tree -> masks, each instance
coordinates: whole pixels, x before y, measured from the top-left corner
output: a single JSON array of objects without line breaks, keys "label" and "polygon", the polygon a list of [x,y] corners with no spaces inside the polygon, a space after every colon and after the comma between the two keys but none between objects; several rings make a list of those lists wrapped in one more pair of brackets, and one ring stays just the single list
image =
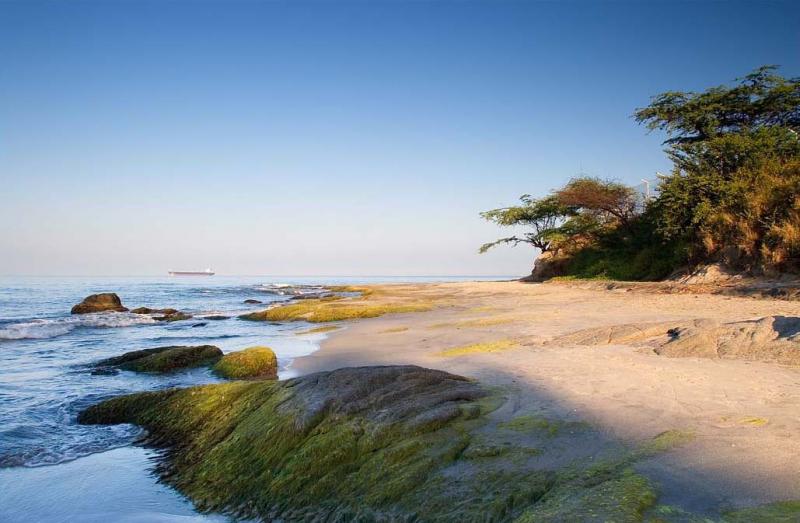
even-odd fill
[{"label": "tree", "polygon": [[611,224],[615,222],[625,228],[629,228],[631,220],[636,215],[636,197],[632,188],[620,183],[589,177],[579,177],[571,180],[554,194],[555,199],[563,205],[577,210],[582,214],[586,214],[594,217],[602,224]]},{"label": "tree", "polygon": [[635,112],[635,119],[649,128],[666,132],[666,151],[674,163],[673,172],[662,180],[658,197],[651,207],[659,235],[686,243],[694,261],[716,258],[742,268],[773,268],[788,270],[799,266],[800,247],[794,239],[800,224],[797,211],[798,199],[798,161],[800,157],[800,79],[779,77],[774,66],[764,66],[737,81],[734,85],[713,87],[701,93],[672,91],[655,96],[650,105]]},{"label": "tree", "polygon": [[493,247],[500,244],[511,244],[528,243],[544,252],[551,250],[561,224],[570,216],[574,215],[574,208],[564,205],[552,196],[539,199],[534,199],[527,195],[520,196],[521,205],[491,210],[481,213],[482,218],[501,226],[526,226],[531,228],[532,230],[519,236],[513,236],[499,239],[481,246],[480,252],[484,253]]}]

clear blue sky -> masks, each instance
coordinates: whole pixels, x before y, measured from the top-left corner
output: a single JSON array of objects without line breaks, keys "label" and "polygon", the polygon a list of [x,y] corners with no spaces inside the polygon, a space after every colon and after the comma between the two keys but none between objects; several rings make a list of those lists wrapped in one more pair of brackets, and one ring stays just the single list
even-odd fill
[{"label": "clear blue sky", "polygon": [[163,274],[169,268],[213,268],[227,274],[349,275],[525,274],[535,253],[526,247],[502,248],[480,257],[476,247],[504,233],[480,220],[478,211],[512,203],[521,193],[543,194],[581,171],[633,183],[669,168],[657,134],[649,135],[629,117],[653,95],[668,89],[700,89],[732,80],[763,64],[780,64],[786,76],[800,75],[800,2],[344,2],[32,1],[0,3],[0,274]]}]

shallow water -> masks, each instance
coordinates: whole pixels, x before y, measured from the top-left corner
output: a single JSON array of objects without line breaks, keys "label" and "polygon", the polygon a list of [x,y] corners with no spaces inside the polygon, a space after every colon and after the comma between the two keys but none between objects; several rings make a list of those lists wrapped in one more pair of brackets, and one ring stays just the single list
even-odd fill
[{"label": "shallow water", "polygon": [[[396,281],[435,281],[477,278],[301,278],[213,277],[115,278],[0,278],[0,521],[181,521],[207,518],[196,514],[188,503],[166,487],[157,484],[149,474],[149,451],[129,448],[141,431],[134,426],[81,426],[76,423],[77,413],[88,405],[119,394],[219,381],[206,369],[195,369],[168,375],[146,375],[123,371],[115,375],[92,375],[87,365],[97,360],[138,349],[170,345],[216,345],[225,353],[256,345],[268,345],[277,353],[281,378],[291,376],[291,359],[314,352],[324,335],[295,335],[310,325],[301,322],[279,325],[238,320],[235,315],[263,308],[271,303],[288,300],[296,294],[319,292],[323,285]],[[195,316],[189,320],[167,323],[128,313],[106,313],[72,316],[69,309],[89,294],[115,291],[127,307],[175,308]],[[225,320],[208,320],[201,317],[216,314],[231,316]],[[242,303],[251,298],[264,302],[255,306]],[[64,505],[77,507],[65,513]]]}]

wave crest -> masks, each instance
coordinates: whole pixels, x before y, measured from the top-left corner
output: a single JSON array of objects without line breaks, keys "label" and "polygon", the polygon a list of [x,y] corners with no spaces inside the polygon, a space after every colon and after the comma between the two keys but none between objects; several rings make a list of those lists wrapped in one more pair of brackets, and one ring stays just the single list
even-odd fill
[{"label": "wave crest", "polygon": [[41,339],[52,338],[66,334],[77,328],[111,328],[133,326],[133,325],[154,323],[156,320],[149,316],[127,313],[105,312],[101,313],[86,314],[76,317],[72,317],[52,319],[35,319],[30,321],[7,325],[0,328],[0,340]]}]

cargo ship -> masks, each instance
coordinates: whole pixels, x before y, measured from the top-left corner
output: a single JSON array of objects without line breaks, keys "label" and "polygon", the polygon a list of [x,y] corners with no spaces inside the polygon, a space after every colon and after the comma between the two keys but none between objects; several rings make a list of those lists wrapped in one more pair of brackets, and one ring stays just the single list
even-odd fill
[{"label": "cargo ship", "polygon": [[173,271],[171,270],[167,272],[171,276],[213,276],[215,273],[209,268],[204,271]]}]

